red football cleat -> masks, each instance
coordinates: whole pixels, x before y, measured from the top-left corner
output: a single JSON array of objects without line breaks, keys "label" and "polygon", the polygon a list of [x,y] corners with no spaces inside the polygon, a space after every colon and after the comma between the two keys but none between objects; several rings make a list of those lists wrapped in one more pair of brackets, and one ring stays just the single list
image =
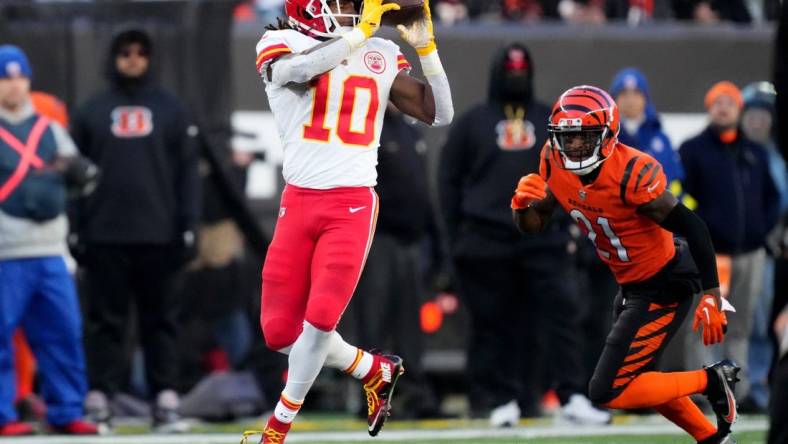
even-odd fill
[{"label": "red football cleat", "polygon": [[1,425],[0,426],[0,436],[19,436],[30,435],[34,434],[33,428],[28,424],[16,421],[14,421]]},{"label": "red football cleat", "polygon": [[364,385],[368,407],[368,431],[371,436],[376,436],[382,428],[387,418],[390,414],[391,401],[396,384],[399,378],[404,372],[403,360],[399,356],[393,355],[378,355],[379,359],[378,368],[366,382]]},{"label": "red football cleat", "polygon": [[284,444],[286,435],[291,427],[291,423],[284,423],[278,420],[275,416],[271,416],[268,421],[265,428],[262,433],[260,444]]},{"label": "red football cleat", "polygon": [[50,431],[52,434],[73,435],[98,435],[98,428],[96,424],[85,420],[79,419],[70,422],[64,425],[55,426],[55,425],[50,426]]}]

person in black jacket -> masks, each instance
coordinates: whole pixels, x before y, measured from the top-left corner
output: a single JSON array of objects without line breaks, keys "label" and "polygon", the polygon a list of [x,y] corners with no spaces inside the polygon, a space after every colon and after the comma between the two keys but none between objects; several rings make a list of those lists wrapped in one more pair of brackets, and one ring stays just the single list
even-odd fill
[{"label": "person in black jacket", "polygon": [[195,227],[199,214],[199,185],[197,139],[198,131],[181,101],[152,82],[150,64],[152,44],[148,34],[137,30],[120,32],[112,41],[109,64],[110,89],[88,100],[79,110],[73,122],[73,137],[82,153],[99,165],[104,174],[93,194],[83,202],[76,218],[72,243],[75,256],[83,268],[87,303],[85,336],[90,387],[86,407],[95,420],[108,425],[109,413],[107,399],[125,387],[129,357],[125,351],[132,306],[137,310],[138,333],[145,357],[147,382],[155,401],[153,420],[155,428],[162,432],[184,431],[186,424],[177,415],[178,396],[173,389],[177,375],[176,344],[178,301],[172,287],[179,268],[195,254]]},{"label": "person in black jacket", "polygon": [[[550,225],[545,236],[522,237],[512,223],[509,201],[513,185],[524,172],[538,170],[540,150],[546,139],[545,124],[550,109],[533,99],[533,62],[526,48],[518,43],[500,49],[493,61],[488,102],[475,107],[456,122],[442,151],[438,174],[439,197],[461,298],[467,306],[473,322],[468,355],[471,409],[476,416],[489,413],[492,426],[512,425],[519,419],[522,406],[531,416],[542,392],[541,371],[545,370],[549,384],[556,383],[566,419],[589,423],[607,423],[609,413],[594,408],[583,394],[587,378],[582,369],[579,318],[579,300],[573,277],[576,246],[566,219]],[[538,354],[541,348],[548,355],[545,360]],[[550,363],[544,370],[539,367],[542,361]]]},{"label": "person in black jacket", "polygon": [[[698,135],[684,142],[679,150],[685,170],[685,190],[697,200],[696,212],[708,226],[716,253],[730,262],[730,283],[727,297],[736,309],[736,313],[730,314],[726,340],[722,346],[724,355],[733,358],[742,368],[740,375],[741,381],[736,388],[736,399],[745,399],[749,392],[748,349],[753,320],[753,312],[763,281],[763,273],[766,257],[765,247],[767,236],[776,224],[779,213],[779,194],[770,174],[768,154],[765,148],[747,139],[740,131],[739,124],[743,100],[741,93],[733,83],[723,81],[714,85],[707,93],[705,103],[709,115],[710,125]],[[689,352],[688,359],[701,359],[687,364],[703,364],[705,353]],[[690,340],[690,352],[698,343]]]}]

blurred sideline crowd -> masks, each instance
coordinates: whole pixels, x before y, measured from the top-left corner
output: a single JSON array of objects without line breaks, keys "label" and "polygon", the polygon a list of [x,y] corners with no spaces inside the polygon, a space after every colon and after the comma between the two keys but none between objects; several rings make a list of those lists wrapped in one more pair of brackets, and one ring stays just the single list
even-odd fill
[{"label": "blurred sideline crowd", "polygon": [[[603,24],[607,22],[625,22],[634,26],[656,21],[676,20],[693,22],[706,25],[727,22],[746,25],[778,20],[780,0],[500,0],[496,1],[482,0],[433,0],[434,16],[445,26],[472,20],[500,21],[533,23],[540,21],[562,22],[577,24]],[[285,0],[246,0],[239,5],[235,15],[238,20],[250,20],[259,19],[266,23],[273,22],[283,5]]]},{"label": "blurred sideline crowd", "polygon": [[[189,430],[192,417],[217,420],[259,414],[275,404],[286,363],[283,357],[265,349],[258,326],[260,259],[252,257],[227,205],[206,178],[211,173],[201,157],[201,134],[184,102],[158,85],[151,62],[156,45],[144,31],[126,30],[113,38],[105,68],[109,87],[83,103],[66,105],[48,94],[28,91],[36,72],[20,47],[0,45],[0,400],[0,437],[34,432],[27,419],[43,419],[53,433],[91,434],[112,430],[116,417],[147,416],[155,430],[170,434]],[[568,215],[555,218],[540,237],[523,236],[512,223],[508,200],[520,176],[538,169],[540,148],[545,144],[549,106],[535,99],[534,63],[526,46],[513,43],[500,49],[492,63],[488,95],[456,120],[441,151],[435,179],[429,175],[421,130],[392,107],[387,110],[379,153],[379,192],[382,209],[364,273],[338,331],[362,347],[376,345],[396,350],[409,363],[395,405],[398,418],[429,418],[452,414],[442,405],[446,393],[467,394],[467,416],[488,419],[492,427],[514,426],[520,418],[545,415],[545,394],[552,396],[556,417],[568,424],[608,424],[610,413],[593,405],[587,395],[588,381],[610,326],[617,283]],[[636,68],[623,68],[607,86],[622,113],[621,141],[659,159],[670,182],[670,190],[704,219],[712,234],[725,294],[735,307],[724,344],[707,350],[688,328],[673,345],[662,364],[665,369],[693,368],[724,356],[735,359],[744,369],[736,392],[743,412],[765,413],[770,405],[785,405],[785,392],[769,390],[769,374],[786,353],[788,277],[788,176],[776,139],[775,88],[767,80],[740,87],[724,80],[710,86],[703,104],[709,126],[675,148],[663,130],[646,76]],[[423,368],[426,337],[457,304],[467,317],[465,361],[453,376]],[[316,392],[316,406],[356,412],[364,403],[347,395],[341,384],[326,384]],[[250,158],[239,153],[227,155],[236,181],[243,185]],[[63,260],[68,250],[79,266],[74,274]],[[607,7],[614,2],[588,2],[578,8]],[[656,7],[659,1],[622,2]],[[516,1],[503,6],[549,3]]]}]

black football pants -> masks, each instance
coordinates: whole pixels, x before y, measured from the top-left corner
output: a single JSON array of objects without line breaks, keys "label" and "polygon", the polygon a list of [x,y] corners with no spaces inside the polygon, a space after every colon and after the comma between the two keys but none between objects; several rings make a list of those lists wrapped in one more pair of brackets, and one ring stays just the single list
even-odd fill
[{"label": "black football pants", "polygon": [[677,241],[675,257],[654,276],[642,282],[622,285],[614,304],[614,322],[589,385],[589,396],[592,401],[599,404],[607,403],[619,395],[635,377],[645,372],[656,370],[660,357],[690,311],[694,295],[701,290],[699,274],[685,241]]}]

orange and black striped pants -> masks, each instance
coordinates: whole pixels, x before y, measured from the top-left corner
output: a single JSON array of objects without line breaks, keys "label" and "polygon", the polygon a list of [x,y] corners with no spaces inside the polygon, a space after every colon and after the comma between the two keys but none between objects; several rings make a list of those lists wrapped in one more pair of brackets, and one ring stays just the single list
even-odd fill
[{"label": "orange and black striped pants", "polygon": [[645,372],[655,370],[660,356],[688,314],[692,299],[689,295],[678,300],[670,302],[658,302],[647,294],[620,291],[616,298],[614,323],[589,385],[589,398],[597,404],[604,404],[616,398],[634,378]]}]

